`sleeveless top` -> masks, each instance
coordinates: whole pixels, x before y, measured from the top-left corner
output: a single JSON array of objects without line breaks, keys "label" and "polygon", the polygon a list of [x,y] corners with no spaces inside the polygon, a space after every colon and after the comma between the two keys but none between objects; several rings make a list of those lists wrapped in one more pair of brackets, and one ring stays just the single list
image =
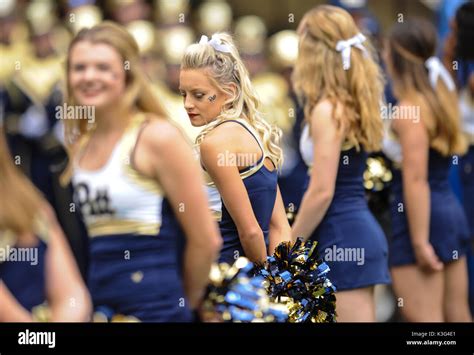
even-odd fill
[{"label": "sleeveless top", "polygon": [[164,195],[161,187],[155,180],[147,178],[135,170],[131,164],[131,155],[141,128],[145,120],[145,115],[137,115],[132,121],[120,140],[116,144],[108,160],[104,166],[95,170],[85,170],[79,167],[77,159],[74,163],[74,174],[72,179],[75,191],[75,200],[78,204],[84,218],[86,227],[91,238],[121,234],[152,235],[158,235],[163,218],[162,213]]},{"label": "sleeveless top", "polygon": [[[268,155],[258,133],[245,119],[235,119],[233,120],[226,120],[218,125],[228,122],[234,122],[241,125],[253,136],[262,152],[262,157],[255,163],[244,169],[239,172],[248,194],[254,214],[263,232],[266,244],[268,245],[269,226],[275,202],[277,189],[277,168],[271,171],[263,164]],[[245,256],[239,237],[237,228],[225,206],[218,190],[208,173],[207,173],[203,167],[207,190],[210,208],[218,222],[223,241],[223,245],[219,261],[232,263],[239,256]],[[223,155],[223,159],[230,158]]]},{"label": "sleeveless top", "polygon": [[46,302],[46,286],[45,269],[48,238],[47,229],[38,223],[36,235],[38,241],[36,245],[25,247],[17,245],[15,236],[11,232],[7,231],[0,232],[0,248],[3,254],[0,260],[0,278],[18,302],[27,310],[31,312],[33,308]]},{"label": "sleeveless top", "polygon": [[[329,216],[334,213],[339,213],[352,211],[360,209],[367,209],[365,197],[365,192],[363,184],[363,176],[366,166],[367,153],[362,148],[358,151],[351,143],[344,141],[341,147],[341,151],[333,198],[326,215]],[[310,134],[309,125],[305,124],[300,140],[300,151],[305,164],[311,169],[313,162],[313,142]],[[305,189],[309,186],[310,177],[308,173]]]}]

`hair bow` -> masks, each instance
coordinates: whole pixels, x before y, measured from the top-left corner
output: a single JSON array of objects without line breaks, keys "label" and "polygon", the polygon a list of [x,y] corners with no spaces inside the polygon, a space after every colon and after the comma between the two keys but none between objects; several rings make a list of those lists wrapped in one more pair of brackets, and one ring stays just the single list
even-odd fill
[{"label": "hair bow", "polygon": [[202,35],[199,44],[208,44],[212,46],[215,50],[226,53],[231,53],[231,50],[228,45],[224,44],[222,44],[215,34],[211,36],[211,41],[206,35]]},{"label": "hair bow", "polygon": [[350,61],[351,47],[354,46],[358,48],[363,51],[366,56],[368,50],[361,44],[367,39],[362,33],[358,33],[358,34],[351,38],[347,40],[341,40],[337,42],[336,46],[336,50],[341,53],[343,64],[343,69],[347,70],[351,67]]},{"label": "hair bow", "polygon": [[433,88],[436,88],[437,81],[439,77],[443,80],[447,87],[449,91],[455,90],[455,85],[453,80],[449,73],[440,60],[436,56],[432,56],[425,61],[425,66],[428,70],[430,83]]}]

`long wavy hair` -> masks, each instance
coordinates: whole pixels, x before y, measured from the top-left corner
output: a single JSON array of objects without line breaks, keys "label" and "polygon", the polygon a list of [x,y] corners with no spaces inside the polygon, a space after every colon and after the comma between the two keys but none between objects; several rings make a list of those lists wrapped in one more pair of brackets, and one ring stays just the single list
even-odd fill
[{"label": "long wavy hair", "polygon": [[[126,89],[123,97],[118,104],[124,113],[133,109],[143,113],[150,113],[162,117],[167,117],[166,111],[161,104],[142,68],[139,58],[139,49],[137,44],[133,37],[121,26],[109,21],[105,21],[89,29],[82,29],[73,39],[69,45],[67,63],[67,73],[70,73],[70,57],[73,47],[78,43],[84,41],[90,42],[94,44],[101,43],[106,44],[112,47],[119,53],[123,60],[126,77]],[[87,120],[77,119],[69,119],[65,121],[65,141],[68,149],[69,159],[69,165],[61,177],[61,181],[64,185],[69,181],[72,174],[72,162],[75,152],[75,144],[78,140],[91,133],[94,128]],[[72,106],[77,104],[72,92],[69,80],[69,75],[67,76],[66,94],[67,104]]]},{"label": "long wavy hair", "polygon": [[[366,49],[366,54],[361,50],[355,47],[351,47],[350,66],[349,70],[344,70],[341,53],[336,50],[337,42],[341,40],[348,40],[360,32],[350,14],[341,8],[328,5],[322,5],[314,8],[305,14],[300,34],[299,51],[292,78],[295,91],[304,107],[305,117],[307,121],[312,110],[319,102],[325,99],[329,100],[333,106],[332,116],[339,129],[345,127],[346,142],[360,149],[361,144],[366,151],[376,151],[380,149],[383,136],[383,125],[381,117],[381,105],[383,97],[384,80],[375,51],[367,38],[362,44]],[[335,109],[340,105],[342,109]]]},{"label": "long wavy hair", "polygon": [[[444,81],[439,79],[434,89],[430,84],[428,71],[424,62],[430,57],[435,55],[437,40],[435,28],[428,20],[414,18],[395,25],[388,34],[386,44],[388,48],[389,57],[388,68],[393,80],[394,94],[398,98],[408,97],[415,102],[419,103],[423,110],[426,106],[429,111],[427,115],[422,113],[421,118],[427,128],[430,141],[430,146],[444,155],[463,154],[467,148],[465,138],[461,132],[460,116],[456,90],[450,91]],[[434,118],[434,122],[427,120],[426,116]]]},{"label": "long wavy hair", "polygon": [[[250,80],[249,74],[230,35],[226,33],[217,33],[213,35],[230,49],[230,53],[225,53],[214,49],[210,44],[192,44],[186,50],[181,63],[181,69],[197,69],[204,68],[208,69],[210,80],[220,89],[231,97],[225,103],[219,116],[205,127],[196,138],[196,144],[200,144],[208,132],[225,120],[240,118],[247,120],[260,136],[267,154],[276,166],[281,167],[283,160],[282,150],[279,145],[282,133],[277,126],[269,124],[258,110],[259,101]],[[235,94],[230,88],[231,83],[235,84],[237,89]]]}]

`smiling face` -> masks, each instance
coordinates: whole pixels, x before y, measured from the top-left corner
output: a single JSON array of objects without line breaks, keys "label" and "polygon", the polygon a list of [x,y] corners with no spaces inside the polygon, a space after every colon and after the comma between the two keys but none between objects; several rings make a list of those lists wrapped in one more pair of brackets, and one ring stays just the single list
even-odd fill
[{"label": "smiling face", "polygon": [[120,55],[112,46],[102,43],[95,43],[86,40],[78,42],[74,45],[70,52],[69,61],[69,70],[68,74],[71,93],[78,105],[95,106],[96,110],[101,110],[117,105],[125,91],[125,78],[126,76],[122,59]]},{"label": "smiling face", "polygon": [[180,92],[183,97],[184,105],[190,119],[192,125],[196,127],[201,127],[216,119],[221,112],[228,95],[220,89],[210,80],[206,69],[183,69],[180,73]]}]

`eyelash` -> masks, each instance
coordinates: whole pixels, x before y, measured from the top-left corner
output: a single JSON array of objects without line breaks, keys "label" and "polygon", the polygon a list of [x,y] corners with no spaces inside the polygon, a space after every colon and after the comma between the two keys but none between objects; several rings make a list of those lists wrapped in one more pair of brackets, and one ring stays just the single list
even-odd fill
[{"label": "eyelash", "polygon": [[[206,95],[201,93],[197,93],[195,95],[194,93],[194,97],[198,100],[200,100]],[[187,96],[186,93],[182,92],[181,91],[181,95],[184,99]]]}]

